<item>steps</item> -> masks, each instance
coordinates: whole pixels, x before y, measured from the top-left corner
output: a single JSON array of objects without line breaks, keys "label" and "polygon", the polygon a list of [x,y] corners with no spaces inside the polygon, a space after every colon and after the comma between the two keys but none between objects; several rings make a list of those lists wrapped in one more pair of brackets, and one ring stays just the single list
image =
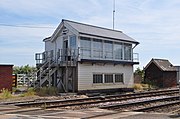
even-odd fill
[{"label": "steps", "polygon": [[47,61],[39,68],[39,69],[37,73],[37,80],[35,88],[36,87],[41,87],[51,85],[51,77],[57,70],[57,66],[54,64],[56,63],[51,60]]}]

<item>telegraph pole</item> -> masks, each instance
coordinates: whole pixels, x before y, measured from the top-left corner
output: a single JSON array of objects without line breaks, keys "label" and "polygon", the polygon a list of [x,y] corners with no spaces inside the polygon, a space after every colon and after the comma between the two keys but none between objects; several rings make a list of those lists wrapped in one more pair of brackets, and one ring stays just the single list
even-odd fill
[{"label": "telegraph pole", "polygon": [[114,31],[114,27],[115,15],[115,0],[113,0],[113,29]]},{"label": "telegraph pole", "polygon": [[178,85],[179,89],[179,101],[180,99],[180,66],[176,67],[178,68],[178,72],[177,79],[178,83],[179,87]]}]

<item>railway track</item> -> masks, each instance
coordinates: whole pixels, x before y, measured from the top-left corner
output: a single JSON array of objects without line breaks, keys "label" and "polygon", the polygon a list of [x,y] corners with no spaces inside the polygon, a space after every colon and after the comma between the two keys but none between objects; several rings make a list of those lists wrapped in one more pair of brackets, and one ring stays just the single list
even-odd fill
[{"label": "railway track", "polygon": [[155,96],[159,94],[160,95],[171,95],[178,94],[178,89],[167,89],[169,90],[165,90],[151,91],[137,93],[125,94],[110,95],[100,96],[93,97],[83,98],[70,99],[62,100],[55,100],[49,101],[41,99],[30,100],[24,101],[20,101],[10,102],[0,103],[0,105],[21,105],[19,106],[23,105],[21,106],[25,105],[23,106],[33,105],[31,106],[38,104],[42,104],[47,103],[45,104],[51,103],[55,102],[54,103],[60,102],[60,103],[64,102],[68,102],[83,101],[93,100],[107,98],[105,99],[117,98],[121,97],[122,98],[130,97],[129,98],[133,97],[137,97],[137,98],[141,96],[142,97],[147,97],[153,94]]},{"label": "railway track", "polygon": [[[180,107],[180,100],[176,101],[170,102],[163,104],[158,105],[147,107],[141,108],[133,110],[134,111],[148,112],[157,112],[157,109],[160,109],[169,107],[176,106]],[[173,111],[175,112],[178,110]],[[178,111],[180,111],[179,109]]]},{"label": "railway track", "polygon": [[[146,106],[142,107],[141,105],[141,107],[137,109],[132,109],[128,111],[137,111],[141,113],[142,112],[157,112],[157,108],[158,110],[163,108],[164,109],[171,107],[176,106],[177,109],[170,112],[171,111],[167,112],[167,113],[171,114],[168,116],[172,118],[177,118],[179,119],[180,117],[180,108],[179,110],[180,104],[180,100],[177,100],[172,102],[168,102],[168,99],[166,99],[167,103],[166,104],[162,104],[154,106],[144,107]],[[105,106],[101,108],[106,109],[111,109],[115,108],[119,110],[117,111],[117,110],[113,113],[108,114],[107,112],[107,114],[103,114],[92,116],[87,117],[87,119],[91,119],[92,117],[92,119],[97,118],[103,119],[104,118],[111,118],[113,114],[115,115],[119,115],[120,114],[124,115],[122,114],[126,112],[121,113],[123,112],[121,111],[123,110],[119,111],[121,107],[121,109],[124,108],[124,109],[130,106],[136,106],[133,104],[137,104],[135,103],[131,104],[133,103],[129,104],[128,104],[109,106]],[[151,101],[145,101],[143,102],[139,102],[139,103],[137,102],[138,106],[139,104],[140,103],[145,104],[147,104],[147,102],[151,102]],[[171,97],[177,99],[178,97],[177,98],[175,97]],[[155,100],[153,100],[152,101],[153,102],[154,101],[155,103]],[[145,116],[142,118],[146,118]],[[162,112],[164,113],[163,110]],[[116,117],[118,116],[114,116]]]},{"label": "railway track", "polygon": [[[107,109],[112,110],[123,111],[127,110],[132,111],[146,111],[160,107],[166,106],[167,104],[167,106],[175,104],[179,104],[180,103],[179,98],[179,96],[173,96],[164,98],[157,99],[147,100],[134,102],[130,102],[122,104],[116,104],[104,106],[99,107],[102,109]],[[172,104],[170,103],[168,102],[172,102]]]},{"label": "railway track", "polygon": [[178,114],[180,117],[180,108],[177,109],[170,112],[172,114]]},{"label": "railway track", "polygon": [[[71,99],[65,100],[57,100],[47,101],[47,100],[43,102],[39,100],[30,100],[27,102],[20,103],[22,102],[18,101],[20,102],[15,102],[7,103],[4,105],[10,106],[14,106],[14,108],[9,109],[8,107],[5,111],[3,108],[1,112],[0,110],[0,114],[20,114],[24,115],[39,114],[56,113],[61,113],[57,111],[64,111],[80,109],[86,108],[97,107],[103,109],[108,109],[109,111],[113,110],[113,113],[120,113],[124,111],[136,111],[153,112],[157,112],[158,109],[160,113],[161,112],[164,112],[160,110],[162,109],[166,109],[170,108],[169,112],[173,114],[178,114],[177,117],[179,115],[179,111],[180,104],[178,90],[174,89],[169,90],[153,91],[148,92],[138,93],[128,94],[114,95],[102,96],[86,98]],[[101,115],[101,114],[98,116],[97,114],[97,117],[102,116]],[[58,108],[56,109],[51,109],[53,108]],[[34,102],[34,101],[38,101],[39,102]]]},{"label": "railway track", "polygon": [[178,90],[176,89],[172,89],[170,90],[152,91],[148,92],[138,93],[128,94],[114,95],[102,96],[86,98],[73,99],[63,100],[43,101],[45,102],[36,102],[20,103],[14,104],[12,105],[23,107],[40,107],[48,109],[51,108],[56,108],[79,106],[83,106],[84,109],[87,105],[96,106],[97,106],[96,104],[102,103],[113,102],[117,102],[129,100],[136,99],[151,97],[157,97],[166,95],[173,95],[178,94]]}]

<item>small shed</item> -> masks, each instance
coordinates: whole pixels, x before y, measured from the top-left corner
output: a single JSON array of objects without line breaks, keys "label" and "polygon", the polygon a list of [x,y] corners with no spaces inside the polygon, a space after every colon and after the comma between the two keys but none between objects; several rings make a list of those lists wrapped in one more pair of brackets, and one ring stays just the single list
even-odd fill
[{"label": "small shed", "polygon": [[171,64],[168,60],[164,59],[152,59],[146,66],[144,69],[145,71],[145,82],[149,83],[156,86],[160,88],[164,88],[173,87],[177,86],[177,68]]},{"label": "small shed", "polygon": [[12,90],[12,77],[13,69],[13,65],[5,64],[0,64],[0,91],[4,88],[5,89]]}]

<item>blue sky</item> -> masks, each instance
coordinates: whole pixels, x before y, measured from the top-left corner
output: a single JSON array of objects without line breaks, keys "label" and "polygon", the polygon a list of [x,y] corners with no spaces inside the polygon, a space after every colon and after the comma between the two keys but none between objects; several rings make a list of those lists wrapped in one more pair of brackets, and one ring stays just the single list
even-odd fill
[{"label": "blue sky", "polygon": [[[99,26],[103,27],[112,28],[112,12],[113,0],[1,0],[0,3],[0,64],[13,64],[17,66],[25,65],[27,64],[31,65],[35,65],[34,54],[37,52],[43,52],[44,50],[43,38],[50,36],[61,21],[63,19],[67,19],[90,24]],[[153,58],[164,58],[170,60],[171,63],[175,65],[180,65],[180,58],[179,54],[180,48],[180,0],[116,0],[115,25],[115,29],[120,30],[140,42],[140,44],[135,48],[135,52],[139,53],[140,57],[140,63],[139,67],[143,67]],[[42,28],[33,28],[19,27],[5,26],[4,25],[29,26],[44,27]]]}]

